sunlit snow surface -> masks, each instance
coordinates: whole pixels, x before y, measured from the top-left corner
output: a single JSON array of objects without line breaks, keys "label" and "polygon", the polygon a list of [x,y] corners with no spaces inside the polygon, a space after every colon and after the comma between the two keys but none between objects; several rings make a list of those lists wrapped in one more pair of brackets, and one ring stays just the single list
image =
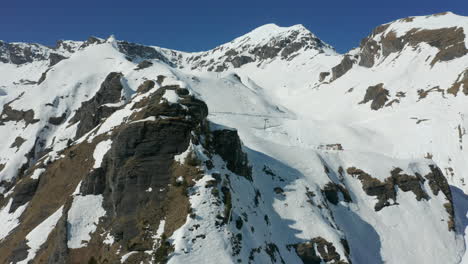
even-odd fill
[{"label": "sunlit snow surface", "polygon": [[[36,62],[18,67],[8,64],[0,64],[0,105],[24,95],[10,104],[14,109],[23,110],[33,109],[39,122],[27,125],[23,122],[8,122],[0,128],[0,163],[7,165],[0,173],[0,180],[12,180],[39,135],[53,151],[44,159],[57,159],[60,151],[66,147],[68,139],[75,136],[77,125],[69,126],[68,121],[81,103],[92,98],[109,72],[122,72],[124,85],[131,102],[118,110],[77,142],[91,141],[99,135],[107,134],[136,111],[131,106],[148,95],[134,93],[137,87],[147,79],[156,79],[158,75],[166,76],[162,84],[157,84],[150,93],[165,85],[179,85],[207,103],[213,128],[235,128],[239,134],[253,170],[253,182],[239,176],[230,177],[233,203],[233,217],[248,217],[240,231],[231,223],[221,232],[215,227],[214,220],[220,209],[207,202],[214,199],[206,184],[212,173],[229,174],[221,157],[214,156],[215,169],[205,169],[205,176],[196,183],[189,201],[198,218],[187,217],[186,223],[169,238],[175,249],[168,263],[229,263],[249,260],[250,250],[271,242],[277,245],[285,263],[299,263],[299,257],[286,246],[320,236],[333,243],[343,259],[346,253],[339,240],[345,236],[350,243],[352,263],[461,263],[468,263],[465,253],[465,231],[468,221],[466,215],[468,211],[465,182],[468,178],[468,145],[465,137],[460,141],[458,127],[468,128],[466,98],[461,92],[455,98],[452,94],[429,93],[426,98],[420,99],[417,91],[437,86],[447,90],[457,79],[459,74],[468,67],[468,57],[464,57],[430,65],[430,60],[439,50],[424,43],[415,48],[406,46],[400,54],[395,53],[376,62],[374,67],[366,68],[355,65],[349,72],[331,83],[319,83],[319,75],[339,63],[343,57],[330,49],[321,53],[314,49],[302,50],[290,61],[274,58],[259,64],[251,63],[219,73],[191,68],[189,63],[183,59],[194,54],[180,53],[182,68],[173,68],[158,60],[152,60],[154,66],[135,71],[136,63],[128,61],[116,48],[115,37],[105,43],[86,47],[50,69],[44,82],[34,87],[16,83],[20,79],[38,79],[48,67],[46,62]],[[452,187],[456,212],[457,232],[447,232],[448,215],[443,205],[446,201],[441,192],[434,197],[426,180],[423,187],[432,199],[417,202],[413,193],[397,190],[398,206],[391,206],[375,213],[376,199],[363,192],[361,181],[349,176],[343,180],[352,195],[353,202],[330,205],[330,210],[313,206],[307,200],[306,187],[319,195],[323,186],[331,181],[339,182],[336,173],[325,174],[324,164],[335,173],[340,166],[346,168],[355,166],[382,180],[390,176],[390,171],[397,166],[410,175],[429,173],[429,164],[436,164],[441,168]],[[80,196],[77,187],[68,216],[69,231],[68,248],[80,248],[85,246],[105,212],[102,206],[103,197],[99,195]],[[450,14],[436,17],[416,17],[412,23],[396,22],[389,29],[401,34],[413,27],[432,29],[459,25],[466,30],[468,23],[466,18]],[[285,28],[267,25],[224,45],[224,51],[250,43],[260,44],[295,30],[308,34],[301,25]],[[393,99],[399,91],[406,94],[400,103],[374,111],[366,104],[360,104],[368,87],[382,82]],[[62,214],[60,209],[30,232],[28,259],[32,257],[43,242],[34,235],[40,230],[46,237]],[[16,227],[27,204],[8,214],[11,200],[0,213],[0,240]],[[111,143],[108,139],[98,144],[93,154],[94,168],[98,168]],[[232,255],[231,240],[234,232],[241,232],[244,246],[236,257]],[[58,116],[68,112],[65,123],[44,129],[49,118]],[[174,158],[182,164],[191,152],[204,153],[198,146],[191,144],[189,149]],[[174,90],[166,90],[162,100],[176,104],[179,98]],[[273,262],[263,250],[254,257],[257,263]],[[19,135],[26,140],[20,148],[9,148]],[[323,149],[325,144],[342,144],[343,151]],[[220,49],[208,54],[205,60],[216,59],[223,54]],[[160,239],[166,222],[161,222],[154,240]],[[265,165],[279,177],[274,178],[264,173]],[[42,169],[36,169],[30,177],[40,179]],[[252,205],[258,192],[262,194],[258,207]],[[121,256],[122,262],[135,253],[127,252]],[[155,122],[156,116],[135,122]],[[105,243],[112,243],[114,238],[106,233]],[[280,186],[285,192],[279,195],[272,191]],[[190,229],[195,225],[201,226],[194,231]],[[315,203],[323,202],[318,195]],[[204,240],[196,237],[205,234]],[[424,158],[430,152],[431,159]],[[265,214],[269,223],[265,225]]]},{"label": "sunlit snow surface", "polygon": [[34,259],[37,251],[39,250],[43,243],[45,243],[50,233],[55,227],[55,226],[62,215],[63,205],[55,212],[36,227],[26,236],[27,243],[26,243],[29,248],[27,258],[17,263],[25,264]]},{"label": "sunlit snow surface", "polygon": [[100,217],[104,216],[106,212],[102,207],[102,203],[103,199],[102,195],[88,195],[84,196],[78,195],[74,197],[72,205],[68,213],[68,224],[69,228],[68,232],[68,243],[67,241],[68,248],[80,248],[86,246],[86,242],[90,240],[90,234],[95,231]]}]

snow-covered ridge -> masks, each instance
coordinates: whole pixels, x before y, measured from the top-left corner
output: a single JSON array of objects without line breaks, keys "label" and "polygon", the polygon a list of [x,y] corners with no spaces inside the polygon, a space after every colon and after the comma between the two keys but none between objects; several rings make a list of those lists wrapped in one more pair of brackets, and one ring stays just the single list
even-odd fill
[{"label": "snow-covered ridge", "polygon": [[256,28],[250,32],[242,36],[237,38],[230,42],[220,46],[233,46],[245,44],[258,45],[265,45],[272,40],[278,39],[285,38],[292,34],[297,34],[297,38],[305,37],[306,36],[316,38],[316,36],[301,24],[295,25],[288,27],[281,27],[275,24],[271,23],[260,26]]},{"label": "snow-covered ridge", "polygon": [[85,43],[82,41],[58,40],[55,47],[50,47],[35,43],[9,42],[0,41],[0,62],[5,63],[10,63],[18,65],[39,61],[50,60],[50,66],[54,65],[60,61],[68,57]]},{"label": "snow-covered ridge", "polygon": [[[0,263],[10,263],[12,254],[23,260],[45,261],[53,255],[65,257],[52,263],[92,263],[106,259],[111,263],[155,262],[156,258],[169,258],[168,263],[300,263],[312,254],[323,263],[440,263],[459,264],[466,251],[464,237],[467,225],[466,186],[467,172],[467,77],[468,59],[467,55],[430,65],[431,60],[440,50],[425,43],[399,47],[385,57],[381,53],[370,67],[360,66],[357,59],[364,54],[360,48],[347,55],[354,61],[345,74],[333,81],[326,77],[320,82],[318,76],[339,64],[343,56],[320,49],[319,40],[302,26],[284,27],[268,24],[211,51],[196,53],[186,53],[116,40],[95,38],[79,45],[71,56],[52,67],[45,60],[22,64],[0,63],[0,111],[0,213],[7,228],[0,235]],[[32,239],[33,230],[46,230],[43,240]],[[16,241],[28,239],[30,249],[18,247]],[[41,76],[42,82],[25,84],[21,79],[36,80]],[[166,203],[168,211],[163,213],[158,208]],[[163,199],[170,189],[174,191],[168,200]],[[449,89],[455,82],[458,94]],[[56,240],[64,243],[55,248]]]},{"label": "snow-covered ridge", "polygon": [[409,31],[413,29],[422,30],[430,30],[457,27],[462,27],[465,35],[465,40],[466,48],[468,48],[468,17],[455,14],[451,12],[446,12],[438,14],[423,16],[418,16],[401,19],[383,25],[383,26],[388,25],[388,27],[384,32],[395,32],[397,37],[403,36]]},{"label": "snow-covered ridge", "polygon": [[297,56],[305,52],[311,57],[319,53],[330,55],[338,55],[333,48],[318,38],[311,32],[301,25],[296,25],[289,27],[281,27],[274,24],[267,24],[257,28],[246,34],[220,46],[208,51],[191,53],[175,53],[171,52],[166,53],[185,67],[205,71],[213,71],[220,72],[235,68],[239,68],[246,64],[252,63],[258,65],[265,65],[278,60],[293,60]]}]

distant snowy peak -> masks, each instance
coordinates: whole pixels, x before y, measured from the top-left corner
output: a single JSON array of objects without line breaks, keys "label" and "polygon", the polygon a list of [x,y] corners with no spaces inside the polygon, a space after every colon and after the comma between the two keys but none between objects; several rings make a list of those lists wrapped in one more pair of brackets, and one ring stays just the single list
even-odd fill
[{"label": "distant snowy peak", "polygon": [[362,40],[359,47],[350,51],[343,57],[342,62],[332,69],[332,73],[329,78],[325,78],[325,72],[321,81],[333,81],[339,78],[347,72],[356,64],[363,67],[371,68],[384,62],[389,58],[394,61],[402,52],[410,50],[417,52],[411,56],[426,53],[428,66],[432,67],[437,63],[450,61],[461,58],[468,53],[468,17],[456,15],[450,12],[446,12],[432,15],[411,17],[401,19],[376,27],[369,36]]},{"label": "distant snowy peak", "polygon": [[423,43],[440,50],[433,59],[432,57],[431,66],[440,61],[447,61],[464,56],[468,51],[468,39],[466,35],[468,31],[468,17],[459,16],[448,12],[428,16],[410,17],[402,19],[377,27],[370,36],[362,41],[360,47],[363,55],[360,61],[360,66],[371,67],[374,65],[374,59],[379,59],[376,57],[386,57],[392,53],[401,51],[404,47],[409,46],[415,47]]},{"label": "distant snowy peak", "polygon": [[[182,63],[193,69],[221,72],[231,68],[238,68],[249,63],[255,63],[259,65],[270,62],[274,60],[283,60],[290,61],[303,52],[314,53],[336,54],[335,50],[329,45],[318,38],[302,25],[296,25],[289,27],[280,27],[274,24],[267,24],[257,28],[252,31],[225,44],[219,46],[210,51],[194,53],[182,53]],[[181,61],[181,59],[178,53],[176,60]],[[175,54],[172,54],[173,59]]]},{"label": "distant snowy peak", "polygon": [[304,45],[309,45],[310,47],[321,48],[327,45],[317,38],[313,33],[308,30],[302,25],[296,25],[289,27],[281,27],[274,24],[268,24],[261,26],[242,36],[235,39],[229,43],[223,45],[221,46],[234,48],[246,46],[247,45],[260,46],[276,44],[279,42],[290,39],[291,43],[304,41]]},{"label": "distant snowy peak", "polygon": [[49,61],[49,65],[52,66],[64,59],[69,57],[73,53],[77,51],[85,42],[81,41],[58,40],[55,47],[48,47],[40,44],[15,42],[10,43],[2,41],[0,41],[0,62],[20,65],[37,61]]},{"label": "distant snowy peak", "polygon": [[[383,30],[382,35],[386,35],[392,32],[398,37],[400,37],[412,32],[415,32],[425,30],[432,30],[454,28],[458,28],[462,29],[466,36],[468,32],[468,17],[464,16],[457,15],[451,12],[445,12],[436,14],[424,16],[417,16],[409,17],[397,20],[380,26],[379,28]],[[464,43],[468,44],[468,40]]]}]

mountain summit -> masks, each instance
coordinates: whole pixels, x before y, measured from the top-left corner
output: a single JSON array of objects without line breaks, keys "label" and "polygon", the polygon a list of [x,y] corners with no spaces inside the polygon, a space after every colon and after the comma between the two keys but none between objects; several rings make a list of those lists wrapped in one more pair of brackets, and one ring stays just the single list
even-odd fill
[{"label": "mountain summit", "polygon": [[283,27],[267,24],[212,50],[190,53],[107,38],[90,37],[87,41],[59,41],[55,48],[36,44],[0,42],[0,263],[329,263],[466,263],[466,251],[468,156],[466,105],[468,93],[467,18],[448,13],[429,16],[405,18],[379,26],[354,49],[342,55],[302,26]]}]

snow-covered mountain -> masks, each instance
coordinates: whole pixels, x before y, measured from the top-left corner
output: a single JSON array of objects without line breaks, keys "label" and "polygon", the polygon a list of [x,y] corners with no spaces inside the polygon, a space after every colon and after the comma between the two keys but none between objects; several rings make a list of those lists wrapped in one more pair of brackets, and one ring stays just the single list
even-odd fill
[{"label": "snow-covered mountain", "polygon": [[398,263],[467,263],[465,229],[468,224],[468,191],[466,122],[468,87],[468,18],[449,13],[407,18],[379,26],[354,49],[346,54],[340,54],[301,25],[283,28],[269,23],[210,51],[190,53],[92,36],[87,41],[59,41],[55,48],[36,44],[0,42],[0,134],[4,138],[0,142],[0,263]]}]

